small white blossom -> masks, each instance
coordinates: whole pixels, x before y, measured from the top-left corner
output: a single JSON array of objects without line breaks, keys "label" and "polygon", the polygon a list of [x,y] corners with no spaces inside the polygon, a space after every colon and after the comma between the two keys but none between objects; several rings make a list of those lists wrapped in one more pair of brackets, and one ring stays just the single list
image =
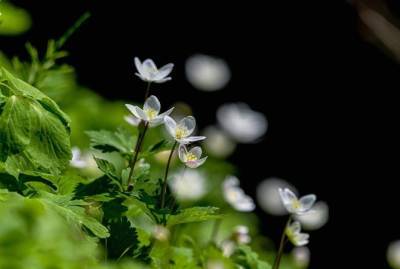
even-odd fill
[{"label": "small white blossom", "polygon": [[243,103],[233,103],[222,105],[217,111],[217,118],[218,122],[227,134],[238,142],[245,143],[255,143],[259,139],[266,133],[268,124],[266,117],[262,113],[252,110],[247,104]]},{"label": "small white blossom", "polygon": [[240,226],[235,227],[233,235],[234,240],[239,244],[248,244],[251,242],[251,238],[249,234],[249,230],[247,226],[242,225],[238,225]]},{"label": "small white blossom", "polygon": [[232,207],[238,211],[247,212],[253,211],[255,209],[255,205],[253,199],[244,193],[244,191],[240,188],[239,184],[239,179],[233,176],[229,176],[224,180],[223,185],[223,194],[225,199]]},{"label": "small white blossom", "polygon": [[72,153],[72,158],[70,162],[70,166],[81,169],[86,168],[92,169],[93,168],[97,168],[97,166],[95,160],[94,160],[92,155],[87,153],[83,153],[78,147],[74,147],[71,149]]},{"label": "small white blossom", "polygon": [[165,116],[164,120],[166,128],[169,134],[180,144],[187,144],[198,141],[204,140],[207,137],[201,136],[190,136],[193,132],[195,128],[196,124],[195,118],[191,116],[188,116],[179,121],[178,123],[170,117],[169,116]]},{"label": "small white blossom", "polygon": [[191,170],[182,170],[175,174],[169,182],[172,191],[176,196],[178,200],[185,201],[194,201],[199,199],[203,197],[207,192],[207,183],[206,179],[202,173],[197,170]]},{"label": "small white blossom", "polygon": [[129,110],[136,118],[148,123],[152,127],[158,126],[164,122],[164,117],[169,115],[173,110],[175,108],[172,108],[161,114],[159,114],[161,106],[159,100],[153,95],[146,99],[142,110],[140,107],[131,105],[130,104],[126,104],[126,106]]},{"label": "small white blossom", "polygon": [[172,71],[174,64],[170,63],[158,69],[152,59],[146,59],[142,64],[139,58],[135,57],[134,62],[135,60],[135,65],[138,72],[134,74],[136,75],[144,81],[149,82],[162,83],[172,79],[169,77],[167,77]]},{"label": "small white blossom", "polygon": [[309,240],[309,234],[305,233],[301,233],[301,226],[300,222],[296,221],[294,221],[286,227],[285,232],[285,233],[288,238],[292,243],[294,245],[299,247],[308,244]]},{"label": "small white blossom", "polygon": [[289,213],[294,214],[300,215],[305,213],[311,209],[311,208],[314,204],[316,200],[316,196],[313,194],[308,195],[304,196],[299,199],[297,197],[292,191],[287,188],[281,189],[280,187],[279,192],[280,196],[283,204]]},{"label": "small white blossom", "polygon": [[197,146],[192,148],[188,151],[186,146],[184,145],[180,145],[178,151],[179,158],[187,167],[192,168],[196,168],[202,165],[206,161],[207,157],[205,157],[201,158],[202,152],[202,151],[201,147]]},{"label": "small white blossom", "polygon": [[207,91],[216,91],[221,89],[226,86],[229,81],[231,77],[231,73],[229,67],[226,62],[222,59],[217,58],[206,55],[199,54],[190,57],[186,62],[185,66],[185,70],[186,76],[189,82],[196,88],[200,90]]}]

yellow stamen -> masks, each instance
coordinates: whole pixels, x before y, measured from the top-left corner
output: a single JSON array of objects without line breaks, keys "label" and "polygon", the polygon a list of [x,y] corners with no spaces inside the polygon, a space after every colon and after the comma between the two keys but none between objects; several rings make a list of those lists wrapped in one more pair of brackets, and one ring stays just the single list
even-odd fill
[{"label": "yellow stamen", "polygon": [[179,126],[176,129],[176,134],[175,132],[176,139],[181,139],[187,136],[188,131],[185,127]]},{"label": "yellow stamen", "polygon": [[146,109],[145,112],[148,119],[149,120],[153,120],[158,114],[156,110],[149,108],[150,109]]},{"label": "yellow stamen", "polygon": [[190,152],[186,154],[186,157],[187,161],[196,161],[198,159],[197,156],[192,153],[190,153]]}]

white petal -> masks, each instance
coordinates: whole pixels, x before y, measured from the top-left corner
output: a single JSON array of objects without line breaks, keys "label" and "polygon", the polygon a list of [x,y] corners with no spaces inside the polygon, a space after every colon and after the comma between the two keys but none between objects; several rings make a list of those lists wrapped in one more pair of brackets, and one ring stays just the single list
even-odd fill
[{"label": "white petal", "polygon": [[164,117],[164,122],[167,130],[170,135],[175,138],[176,130],[176,123],[171,117],[167,116]]},{"label": "white petal", "polygon": [[187,152],[188,154],[186,146],[181,144],[179,147],[178,152],[179,159],[184,163],[188,162],[187,161]]},{"label": "white petal", "polygon": [[189,153],[191,153],[195,156],[196,156],[197,159],[201,159],[200,158],[202,154],[202,150],[201,147],[197,146],[189,150]]},{"label": "white petal", "polygon": [[179,140],[178,142],[182,144],[188,144],[199,141],[206,139],[206,137],[204,136],[193,136],[185,138]]},{"label": "white petal", "polygon": [[137,73],[134,74],[140,78],[140,79],[144,81],[148,81],[148,79],[141,74]]},{"label": "white petal", "polygon": [[149,109],[151,109],[157,112],[157,114],[159,113],[161,105],[157,97],[153,95],[149,96],[151,97],[148,97],[144,104],[143,109],[145,111]]},{"label": "white petal", "polygon": [[138,57],[135,57],[134,60],[135,66],[139,74],[143,73],[142,72],[142,65]]},{"label": "white petal", "polygon": [[174,109],[174,107],[173,107],[168,110],[158,115],[158,118],[160,118],[164,119],[164,117],[169,115],[170,114],[171,114]]},{"label": "white petal", "polygon": [[252,198],[246,195],[244,195],[236,204],[235,209],[242,212],[249,212],[254,210],[255,209],[255,205]]},{"label": "white petal", "polygon": [[147,119],[146,115],[143,110],[138,107],[139,106],[135,106],[128,104],[125,105],[132,114],[136,117],[142,120],[146,120]]},{"label": "white petal", "polygon": [[171,63],[166,65],[165,65],[158,70],[158,72],[154,78],[155,80],[159,80],[163,79],[169,75],[171,73],[174,66],[175,65]]},{"label": "white petal", "polygon": [[305,212],[306,212],[311,209],[311,208],[314,204],[316,200],[316,195],[312,194],[309,194],[311,195],[307,195],[300,198],[302,199],[299,200],[301,204],[303,214]]},{"label": "white petal", "polygon": [[309,234],[303,233],[298,233],[300,234],[296,234],[293,239],[294,240],[293,244],[296,246],[303,246],[309,243]]},{"label": "white petal", "polygon": [[192,116],[188,116],[184,118],[177,124],[180,126],[181,126],[185,127],[188,131],[187,136],[189,136],[194,131],[196,124],[195,118]]},{"label": "white petal", "polygon": [[158,80],[154,80],[154,82],[159,84],[162,83],[166,82],[167,81],[171,80],[171,77],[169,77],[162,79]]},{"label": "white petal", "polygon": [[203,158],[198,160],[192,161],[188,161],[186,162],[186,166],[188,166],[190,168],[197,168],[203,164],[204,164],[205,160],[206,162],[207,157],[205,157]]},{"label": "white petal", "polygon": [[154,62],[150,59],[147,59],[143,62],[142,67],[142,74],[147,77],[147,78],[152,79],[154,78],[154,74],[158,73],[157,72],[157,68]]},{"label": "white petal", "polygon": [[141,120],[135,116],[133,115],[127,115],[129,116],[125,116],[124,118],[126,122],[133,126],[138,126]]},{"label": "white petal", "polygon": [[295,234],[300,232],[301,230],[301,225],[299,221],[294,221],[294,222],[290,224],[290,228],[293,233]]}]

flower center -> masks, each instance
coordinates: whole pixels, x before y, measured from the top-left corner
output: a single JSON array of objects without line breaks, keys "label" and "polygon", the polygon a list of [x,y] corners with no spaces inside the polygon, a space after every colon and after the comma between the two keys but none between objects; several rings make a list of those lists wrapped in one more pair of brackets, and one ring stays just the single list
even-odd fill
[{"label": "flower center", "polygon": [[301,204],[299,200],[294,200],[292,203],[292,207],[297,210],[301,208]]},{"label": "flower center", "polygon": [[176,131],[175,135],[176,139],[181,139],[187,136],[188,131],[187,128],[186,128],[182,126],[178,126],[176,129]]},{"label": "flower center", "polygon": [[156,110],[149,108],[150,109],[146,109],[145,112],[148,119],[149,120],[153,120],[158,114]]},{"label": "flower center", "polygon": [[190,152],[186,154],[187,161],[190,161],[188,162],[192,161],[196,161],[198,159],[197,156]]}]

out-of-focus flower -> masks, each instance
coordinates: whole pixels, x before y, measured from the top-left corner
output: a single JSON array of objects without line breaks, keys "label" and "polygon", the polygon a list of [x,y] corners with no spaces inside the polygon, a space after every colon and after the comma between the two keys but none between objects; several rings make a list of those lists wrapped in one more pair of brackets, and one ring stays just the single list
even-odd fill
[{"label": "out-of-focus flower", "polygon": [[286,181],[282,179],[276,178],[269,178],[264,180],[258,185],[257,190],[257,200],[260,207],[268,213],[273,215],[280,216],[286,215],[287,211],[281,200],[279,192],[279,188],[288,188],[292,190],[296,193],[297,192],[294,187]]},{"label": "out-of-focus flower", "polygon": [[198,54],[190,57],[186,62],[185,68],[187,80],[196,88],[200,90],[207,91],[214,91],[219,90],[226,86],[229,81],[231,77],[231,73],[229,68],[226,62],[222,59],[221,59],[206,55]]},{"label": "out-of-focus flower", "polygon": [[237,246],[235,242],[231,240],[224,240],[223,242],[222,240],[220,247],[222,251],[224,257],[230,257],[235,251]]},{"label": "out-of-focus flower", "polygon": [[88,168],[97,167],[97,166],[91,154],[82,153],[80,149],[77,147],[72,147],[71,152],[72,150],[72,158],[70,162],[70,165],[75,168],[83,169],[84,168]]},{"label": "out-of-focus flower", "polygon": [[208,153],[212,155],[220,158],[224,158],[232,154],[235,149],[236,145],[225,133],[218,128],[213,126],[210,126],[203,130],[202,134],[207,137],[207,139],[204,144],[205,147]]},{"label": "out-of-focus flower", "polygon": [[285,232],[285,233],[288,238],[292,243],[294,245],[299,247],[308,244],[309,240],[309,234],[305,233],[301,233],[301,226],[300,222],[296,221],[294,221],[286,227]]},{"label": "out-of-focus flower", "polygon": [[231,103],[222,105],[217,111],[217,116],[218,122],[227,133],[230,136],[237,141],[243,143],[254,143],[259,139],[266,133],[268,124],[266,117],[262,113],[252,110],[247,104],[243,103]]},{"label": "out-of-focus flower", "polygon": [[177,123],[171,117],[167,116],[165,116],[164,121],[165,121],[165,125],[168,132],[179,144],[187,144],[198,141],[204,140],[207,137],[201,136],[190,136],[193,132],[195,128],[196,124],[195,118],[191,116],[188,116],[184,118]]},{"label": "out-of-focus flower", "polygon": [[160,152],[159,152],[154,155],[155,160],[162,164],[167,164],[171,150],[165,150]]},{"label": "out-of-focus flower", "polygon": [[232,236],[236,243],[237,242],[239,244],[247,244],[251,242],[251,238],[249,234],[249,230],[247,226],[241,225],[238,226],[234,228],[233,236]]},{"label": "out-of-focus flower", "polygon": [[207,262],[207,267],[205,268],[210,269],[225,269],[225,267],[222,261],[214,260],[212,260]]},{"label": "out-of-focus flower", "polygon": [[174,64],[170,63],[158,69],[152,59],[146,59],[142,64],[138,57],[135,57],[134,62],[135,60],[135,65],[138,72],[134,74],[136,75],[144,81],[149,82],[162,83],[172,79],[169,77],[167,77],[172,71]]},{"label": "out-of-focus flower", "polygon": [[175,174],[170,182],[170,186],[172,191],[176,196],[178,200],[185,201],[192,201],[197,200],[203,197],[207,192],[207,185],[206,180],[203,174],[197,170],[182,170]]},{"label": "out-of-focus flower", "polygon": [[234,176],[229,176],[224,180],[223,185],[223,194],[225,199],[232,207],[238,211],[247,212],[253,211],[255,209],[255,205],[252,198],[245,194],[243,190],[239,187],[240,183],[238,178]]},{"label": "out-of-focus flower", "polygon": [[294,214],[300,215],[305,213],[311,209],[311,208],[314,204],[316,200],[316,195],[312,194],[304,196],[299,199],[297,197],[290,189],[286,188],[284,189],[279,189],[279,193],[283,204],[289,213]]},{"label": "out-of-focus flower", "polygon": [[294,247],[291,253],[293,261],[296,266],[300,268],[307,268],[310,262],[310,251],[308,247],[303,247]]},{"label": "out-of-focus flower", "polygon": [[153,95],[146,99],[142,110],[140,107],[131,105],[130,104],[126,104],[126,106],[133,115],[137,118],[143,121],[148,122],[151,127],[154,127],[159,125],[163,123],[164,121],[164,117],[169,115],[173,110],[175,108],[171,108],[165,112],[161,114],[159,114],[161,106],[159,100]]},{"label": "out-of-focus flower", "polygon": [[202,152],[202,151],[201,147],[197,146],[192,148],[188,151],[186,146],[184,145],[180,145],[179,148],[178,152],[179,158],[187,167],[192,168],[196,168],[202,165],[206,161],[207,157],[205,157],[201,158]]},{"label": "out-of-focus flower", "polygon": [[390,266],[395,269],[399,269],[400,267],[400,239],[389,244],[387,251],[387,260]]},{"label": "out-of-focus flower", "polygon": [[156,240],[161,241],[168,241],[170,236],[170,232],[166,227],[159,225],[155,225],[153,231],[153,236]]},{"label": "out-of-focus flower", "polygon": [[326,224],[329,218],[329,207],[325,202],[319,201],[307,212],[303,214],[295,216],[296,220],[298,220],[302,225],[303,229],[308,230],[316,230],[320,228]]}]

